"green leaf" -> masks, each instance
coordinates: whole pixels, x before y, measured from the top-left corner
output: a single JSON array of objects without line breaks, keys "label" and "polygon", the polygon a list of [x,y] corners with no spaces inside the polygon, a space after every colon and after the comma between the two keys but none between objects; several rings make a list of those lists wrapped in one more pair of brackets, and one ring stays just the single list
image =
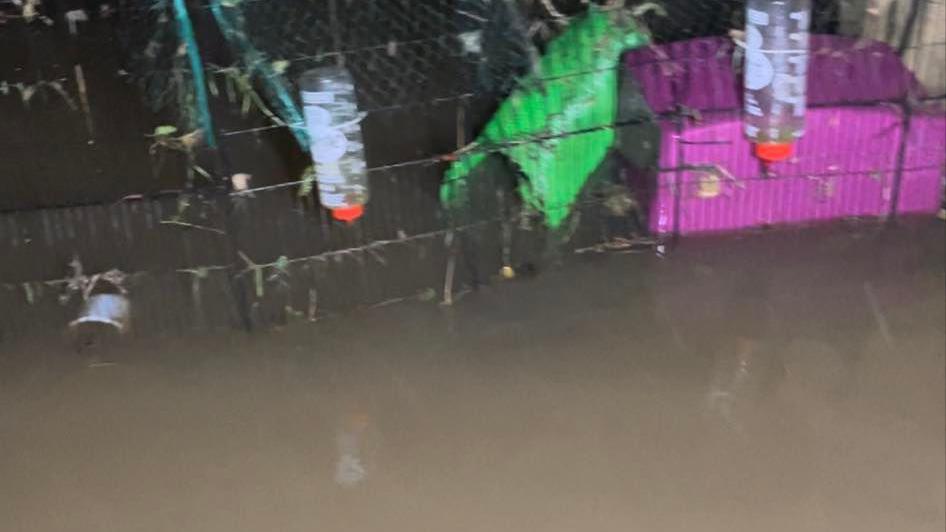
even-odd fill
[{"label": "green leaf", "polygon": [[256,297],[262,298],[264,294],[264,288],[263,269],[259,267],[254,267],[254,277],[255,289]]},{"label": "green leaf", "polygon": [[279,75],[285,73],[289,65],[289,60],[276,60],[272,62],[272,68],[275,73]]},{"label": "green leaf", "polygon": [[209,172],[204,169],[200,166],[196,164],[192,166],[193,170],[203,177],[204,178],[209,181],[213,179],[212,178]]},{"label": "green leaf", "polygon": [[171,125],[160,125],[154,128],[153,136],[169,136],[173,135],[178,131],[176,126]]},{"label": "green leaf", "polygon": [[224,80],[225,78],[225,87],[227,95],[228,100],[230,104],[234,104],[236,100],[236,90],[233,77],[229,74],[226,74]]},{"label": "green leaf", "polygon": [[31,284],[27,282],[28,283],[23,283],[23,286],[28,304],[32,305],[35,301],[35,295]]},{"label": "green leaf", "polygon": [[647,2],[633,7],[631,11],[632,16],[639,18],[650,12],[654,12],[658,16],[667,18],[668,14],[664,6],[657,2]]},{"label": "green leaf", "polygon": [[21,89],[21,95],[22,101],[24,105],[28,106],[30,101],[34,95],[36,91],[36,86],[26,86]]},{"label": "green leaf", "polygon": [[289,260],[285,255],[281,255],[277,260],[275,264],[275,268],[280,272],[284,274],[288,275],[289,271]]},{"label": "green leaf", "polygon": [[241,116],[246,117],[248,114],[251,106],[251,102],[249,94],[244,94],[241,107]]},{"label": "green leaf", "polygon": [[304,171],[301,180],[300,187],[298,193],[298,197],[305,197],[311,194],[316,177],[313,166],[309,166]]},{"label": "green leaf", "polygon": [[422,302],[428,302],[433,300],[437,297],[437,293],[434,289],[430,288],[425,289],[420,291],[417,295],[418,300]]}]

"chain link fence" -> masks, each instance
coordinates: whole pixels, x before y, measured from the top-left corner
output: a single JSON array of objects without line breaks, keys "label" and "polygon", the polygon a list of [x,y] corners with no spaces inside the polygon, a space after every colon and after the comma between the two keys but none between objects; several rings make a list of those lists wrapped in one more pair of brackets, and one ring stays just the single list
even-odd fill
[{"label": "chain link fence", "polygon": [[[119,45],[107,65],[148,110],[110,138],[78,126],[76,136],[105,152],[118,141],[133,143],[138,163],[98,178],[119,184],[82,205],[0,213],[1,252],[14,258],[0,269],[2,308],[14,310],[2,326],[7,338],[77,312],[76,300],[62,307],[57,295],[69,281],[65,264],[78,255],[89,272],[118,268],[128,273],[137,331],[143,334],[236,326],[265,326],[297,319],[315,320],[350,308],[410,299],[447,301],[493,278],[527,275],[573,252],[633,251],[659,245],[647,233],[675,234],[685,227],[689,199],[735,195],[760,176],[758,167],[740,173],[716,160],[695,161],[667,156],[668,134],[686,135],[687,127],[738,113],[738,100],[726,100],[737,85],[738,51],[729,37],[743,28],[744,1],[433,0],[132,0],[29,3],[0,0],[0,36],[44,52],[6,61],[0,76],[0,103],[27,117],[46,102],[23,100],[22,92],[50,79],[34,73],[55,72],[75,109],[56,119],[103,124],[128,118],[108,116],[109,95],[82,96],[91,82],[61,63],[61,49],[82,50],[95,40]],[[373,199],[356,225],[339,224],[320,208],[307,179],[308,149],[293,132],[300,124],[297,79],[310,68],[329,64],[346,66],[355,81]],[[919,86],[868,102],[912,110],[943,104],[941,1],[814,0],[812,33],[851,37],[850,53],[884,42],[920,80]],[[587,17],[594,8],[652,40],[638,52],[654,54],[649,63],[673,89],[669,106],[661,108],[634,63],[616,59],[595,67],[596,53],[577,47],[562,51],[554,43]],[[564,149],[565,139],[586,139],[602,130],[614,134],[605,161],[588,176],[581,173],[560,205],[528,200],[521,194],[528,157]],[[597,79],[608,70],[620,88],[611,118],[561,122],[570,110],[555,98]],[[889,197],[911,173],[931,170],[910,158],[940,141],[934,123],[922,143],[910,144],[917,133],[898,133],[889,159],[868,171]],[[480,154],[485,158],[460,210],[444,208],[442,184],[459,160]],[[678,73],[727,62],[735,68],[693,88],[714,103],[701,109]],[[720,55],[711,60],[674,55],[691,41],[709,38]],[[823,192],[841,186],[836,169],[804,176]],[[104,57],[87,53],[69,60],[94,74]],[[568,211],[553,230],[536,206]],[[649,205],[668,196],[668,225],[658,225],[661,211]],[[233,174],[253,175],[248,190],[233,190]],[[880,72],[890,56],[879,50],[866,71]],[[558,105],[557,116],[540,120],[530,115]],[[154,183],[171,184],[172,192],[158,197]],[[502,134],[483,137],[493,120]],[[509,112],[515,101],[539,103]],[[943,169],[917,156],[936,173]],[[855,97],[843,105],[867,105]],[[885,210],[897,214],[900,199]]]}]

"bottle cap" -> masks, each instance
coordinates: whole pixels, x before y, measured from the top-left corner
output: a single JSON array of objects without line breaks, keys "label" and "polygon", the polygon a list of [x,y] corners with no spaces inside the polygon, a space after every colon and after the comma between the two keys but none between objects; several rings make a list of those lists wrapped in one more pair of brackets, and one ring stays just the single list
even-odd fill
[{"label": "bottle cap", "polygon": [[793,144],[789,143],[759,143],[755,145],[755,153],[757,157],[768,163],[780,162],[789,158],[793,153]]},{"label": "bottle cap", "polygon": [[337,220],[351,223],[361,217],[364,211],[364,207],[361,205],[353,205],[349,207],[331,209],[333,218]]}]

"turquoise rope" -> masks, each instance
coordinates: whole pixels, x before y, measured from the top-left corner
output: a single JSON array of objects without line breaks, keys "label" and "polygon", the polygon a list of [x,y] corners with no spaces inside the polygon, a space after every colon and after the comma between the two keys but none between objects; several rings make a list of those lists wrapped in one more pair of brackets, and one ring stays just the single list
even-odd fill
[{"label": "turquoise rope", "polygon": [[307,132],[302,126],[303,118],[290,93],[279,79],[279,75],[273,69],[267,58],[254,47],[244,35],[243,30],[242,15],[238,15],[236,26],[231,23],[224,12],[219,0],[210,0],[211,11],[223,34],[234,47],[240,49],[249,70],[249,75],[258,69],[266,85],[276,98],[276,105],[302,150],[307,152],[310,147],[310,143]]},{"label": "turquoise rope", "polygon": [[216,141],[209,106],[204,71],[192,24],[185,5],[185,0],[174,0],[174,9],[179,28],[180,36],[184,42],[193,76],[194,87],[198,110],[199,120],[205,141],[210,148],[216,148]]}]

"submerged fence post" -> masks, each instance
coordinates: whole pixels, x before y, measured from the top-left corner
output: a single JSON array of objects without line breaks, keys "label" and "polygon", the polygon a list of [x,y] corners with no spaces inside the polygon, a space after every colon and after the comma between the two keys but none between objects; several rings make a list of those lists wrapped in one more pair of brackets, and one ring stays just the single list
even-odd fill
[{"label": "submerged fence post", "polygon": [[[683,170],[685,154],[684,145],[682,141],[684,130],[684,121],[686,118],[683,113],[679,113],[676,119],[676,132],[677,138],[676,145],[677,159],[674,171],[674,177],[672,187],[673,198],[672,221],[672,230],[670,242],[671,248],[675,248],[679,241],[681,234],[681,215],[683,186]],[[762,164],[760,161],[760,168]]]},{"label": "submerged fence post", "polygon": [[895,166],[893,176],[893,181],[891,185],[890,204],[888,212],[888,222],[894,222],[899,213],[899,205],[904,171],[904,167],[906,160],[906,152],[912,123],[913,105],[908,95],[900,104],[900,108],[903,114],[901,135],[895,159]]}]

